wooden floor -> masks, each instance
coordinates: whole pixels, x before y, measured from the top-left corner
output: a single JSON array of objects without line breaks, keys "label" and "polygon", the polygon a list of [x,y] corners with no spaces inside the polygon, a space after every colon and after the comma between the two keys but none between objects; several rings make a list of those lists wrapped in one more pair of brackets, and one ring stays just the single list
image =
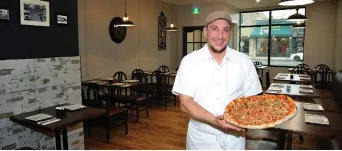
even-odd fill
[{"label": "wooden floor", "polygon": [[[129,122],[128,135],[124,135],[124,126],[122,125],[113,129],[111,135],[111,142],[108,144],[105,139],[105,130],[100,127],[93,128],[92,138],[90,138],[85,134],[85,145],[86,149],[97,150],[122,150],[134,150],[138,149],[149,150],[160,150],[164,149],[169,150],[184,150],[185,147],[188,118],[185,114],[181,112],[179,106],[175,107],[170,105],[166,112],[163,107],[153,107],[150,111],[150,116],[146,118],[146,114],[142,113],[139,124],[135,120],[135,116],[130,113],[129,116]],[[330,149],[324,144],[329,143],[323,139],[304,135],[304,142],[300,141],[298,135],[293,135],[292,149]],[[255,141],[247,140],[247,144],[246,149],[255,149]]]},{"label": "wooden floor", "polygon": [[111,140],[110,144],[106,143],[105,138],[105,130],[100,127],[98,128],[94,128],[91,138],[85,135],[85,145],[86,149],[99,150],[107,149],[116,150],[122,149],[125,150],[141,149],[148,150],[159,150],[163,149],[172,150],[181,150],[185,149],[187,126],[189,119],[187,115],[181,112],[179,106],[175,107],[173,105],[169,105],[170,107],[165,111],[163,107],[154,107],[150,109],[150,114],[148,118],[144,112],[140,112],[141,114],[139,123],[136,122],[135,115],[129,114],[129,122],[128,135],[124,135],[124,127],[123,125],[117,128],[113,128],[111,135]]}]

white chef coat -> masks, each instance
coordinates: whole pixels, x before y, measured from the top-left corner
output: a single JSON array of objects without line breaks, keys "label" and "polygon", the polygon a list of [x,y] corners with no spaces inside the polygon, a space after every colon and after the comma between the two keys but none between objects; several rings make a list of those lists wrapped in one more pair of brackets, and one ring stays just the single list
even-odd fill
[{"label": "white chef coat", "polygon": [[[185,56],[182,60],[179,68],[177,74],[172,91],[175,95],[182,94],[193,97],[195,102],[214,115],[223,115],[225,107],[234,99],[244,96],[250,96],[258,94],[262,92],[262,88],[260,84],[258,76],[252,61],[247,55],[227,47],[227,50],[221,65],[217,63],[210,53],[207,44],[204,47]],[[245,149],[245,137],[225,133],[206,124],[191,119],[188,126],[187,140],[186,144],[188,149]]]}]

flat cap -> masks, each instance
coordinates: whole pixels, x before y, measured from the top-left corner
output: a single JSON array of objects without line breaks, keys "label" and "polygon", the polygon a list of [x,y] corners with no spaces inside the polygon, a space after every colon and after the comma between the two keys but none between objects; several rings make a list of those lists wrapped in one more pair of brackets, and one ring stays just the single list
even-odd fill
[{"label": "flat cap", "polygon": [[219,19],[223,19],[228,21],[231,25],[232,24],[232,20],[230,16],[227,12],[221,11],[216,11],[211,13],[207,16],[206,21],[206,26],[211,23]]}]

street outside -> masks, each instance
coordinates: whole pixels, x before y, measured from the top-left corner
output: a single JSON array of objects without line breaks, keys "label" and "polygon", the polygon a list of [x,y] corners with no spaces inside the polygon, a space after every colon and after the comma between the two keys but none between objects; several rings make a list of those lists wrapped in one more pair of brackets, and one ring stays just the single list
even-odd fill
[{"label": "street outside", "polygon": [[[271,62],[270,62],[272,66],[295,66],[301,63],[303,63],[303,61],[296,61],[287,57],[271,57]],[[265,65],[267,65],[268,59],[267,57],[250,57],[254,63],[254,61],[258,61],[264,64]]]}]

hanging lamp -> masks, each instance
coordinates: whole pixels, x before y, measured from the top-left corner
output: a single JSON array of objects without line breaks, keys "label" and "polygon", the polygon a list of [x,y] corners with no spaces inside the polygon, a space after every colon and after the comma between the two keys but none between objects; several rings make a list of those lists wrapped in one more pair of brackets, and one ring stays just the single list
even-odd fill
[{"label": "hanging lamp", "polygon": [[125,12],[122,23],[120,23],[116,26],[132,27],[135,26],[133,22],[129,20],[129,19],[127,15],[126,9],[127,5],[126,0],[125,1]]},{"label": "hanging lamp", "polygon": [[314,0],[280,0],[279,5],[284,6],[292,6],[301,5],[305,5],[310,4],[314,2]]},{"label": "hanging lamp", "polygon": [[306,28],[306,26],[305,22],[301,22],[301,23],[294,24],[292,27],[296,29],[301,29]]},{"label": "hanging lamp", "polygon": [[295,21],[293,22],[303,21],[307,20],[307,17],[301,14],[299,14],[299,9],[297,6],[296,11],[296,13],[292,15],[287,18],[287,21]]},{"label": "hanging lamp", "polygon": [[[170,17],[171,19],[170,25],[167,29],[166,27],[166,31],[170,32],[174,31],[178,31],[178,30],[174,25],[172,19],[172,17]],[[170,16],[172,16],[172,0],[169,1],[171,1],[170,4]]]}]

